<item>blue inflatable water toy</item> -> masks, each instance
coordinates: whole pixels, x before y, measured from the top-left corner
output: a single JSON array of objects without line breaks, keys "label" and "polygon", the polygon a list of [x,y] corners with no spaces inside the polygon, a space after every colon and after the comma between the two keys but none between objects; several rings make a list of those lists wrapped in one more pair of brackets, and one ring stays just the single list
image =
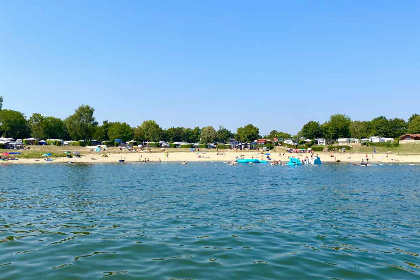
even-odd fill
[{"label": "blue inflatable water toy", "polygon": [[287,165],[294,166],[298,165],[302,165],[302,162],[297,158],[295,158],[291,157],[288,163],[287,164]]}]

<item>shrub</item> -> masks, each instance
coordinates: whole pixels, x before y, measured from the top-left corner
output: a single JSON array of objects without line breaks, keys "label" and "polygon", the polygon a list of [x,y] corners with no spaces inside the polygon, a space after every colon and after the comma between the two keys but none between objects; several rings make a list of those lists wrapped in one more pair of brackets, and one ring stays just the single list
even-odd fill
[{"label": "shrub", "polygon": [[181,145],[181,148],[193,148],[193,144],[184,144],[186,145]]},{"label": "shrub", "polygon": [[230,146],[224,145],[217,145],[216,147],[219,149],[230,149]]},{"label": "shrub", "polygon": [[160,147],[160,143],[158,142],[154,142],[156,143],[151,143],[150,146],[154,147],[158,147],[159,148]]},{"label": "shrub", "polygon": [[199,143],[198,148],[207,148],[207,145],[205,144],[200,144]]},{"label": "shrub", "polygon": [[25,139],[24,138],[23,143],[24,145],[28,145],[29,143],[29,141]]},{"label": "shrub", "polygon": [[73,141],[68,144],[71,146],[84,146],[84,142],[80,141]]},{"label": "shrub", "polygon": [[114,147],[117,147],[121,144],[119,143],[114,141],[113,143]]},{"label": "shrub", "polygon": [[170,147],[172,148],[176,148],[176,145],[173,143],[169,143]]},{"label": "shrub", "polygon": [[5,148],[5,144],[4,143],[0,143],[0,149],[4,149]]},{"label": "shrub", "polygon": [[63,144],[62,141],[56,140],[47,140],[46,143],[47,141],[47,145],[51,145],[60,146]]}]

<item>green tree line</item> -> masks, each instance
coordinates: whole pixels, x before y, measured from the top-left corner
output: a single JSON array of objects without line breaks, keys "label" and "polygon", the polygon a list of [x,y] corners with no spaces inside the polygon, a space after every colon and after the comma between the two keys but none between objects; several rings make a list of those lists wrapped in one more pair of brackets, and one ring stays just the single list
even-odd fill
[{"label": "green tree line", "polygon": [[[20,112],[6,109],[0,109],[0,136],[13,138],[15,139],[33,137],[37,139],[49,139],[82,140],[89,141],[93,139],[100,141],[120,139],[124,141],[134,140],[155,142],[160,141],[197,143],[227,142],[233,138],[241,142],[251,142],[260,137],[259,129],[251,124],[239,127],[235,133],[221,126],[217,130],[212,126],[188,128],[182,127],[172,127],[164,130],[153,120],[143,121],[140,126],[132,127],[124,122],[114,122],[104,121],[100,126],[94,116],[95,109],[87,105],[82,105],[64,120],[51,116],[44,116],[38,113],[34,113],[28,118]],[[348,116],[341,114],[333,114],[329,120],[321,124],[315,121],[310,121],[306,123],[295,137],[303,137],[312,139],[320,137],[332,139],[352,137],[357,138],[366,138],[370,136],[376,136],[396,138],[406,133],[420,133],[420,114],[413,114],[407,121],[398,118],[388,119],[383,116],[375,118],[370,121],[352,121]],[[282,140],[293,137],[288,133],[272,130],[265,138]],[[0,99],[0,107],[4,100]]]}]

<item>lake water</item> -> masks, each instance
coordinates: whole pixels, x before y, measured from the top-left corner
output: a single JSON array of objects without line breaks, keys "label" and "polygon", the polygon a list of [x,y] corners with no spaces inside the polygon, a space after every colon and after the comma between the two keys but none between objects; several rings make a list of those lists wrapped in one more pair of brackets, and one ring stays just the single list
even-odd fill
[{"label": "lake water", "polygon": [[96,279],[104,277],[111,279],[377,279],[420,279],[420,166],[383,166],[363,168],[350,165],[331,165],[290,167],[259,165],[227,166],[221,163],[193,163],[139,164],[58,165],[0,165],[0,279]]}]

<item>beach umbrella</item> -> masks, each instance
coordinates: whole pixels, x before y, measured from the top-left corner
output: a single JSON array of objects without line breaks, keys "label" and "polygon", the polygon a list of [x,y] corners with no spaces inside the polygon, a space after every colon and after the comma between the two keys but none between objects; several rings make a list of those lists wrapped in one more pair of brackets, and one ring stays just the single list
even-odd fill
[{"label": "beach umbrella", "polygon": [[265,155],[270,155],[270,153],[265,153]]}]

